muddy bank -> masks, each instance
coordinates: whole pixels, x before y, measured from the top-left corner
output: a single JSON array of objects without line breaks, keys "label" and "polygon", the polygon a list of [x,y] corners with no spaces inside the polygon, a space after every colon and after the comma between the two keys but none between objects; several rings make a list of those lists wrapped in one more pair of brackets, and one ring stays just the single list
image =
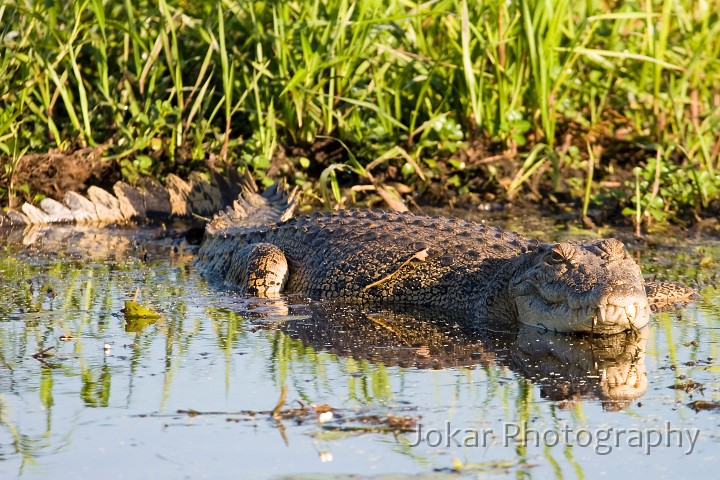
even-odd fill
[{"label": "muddy bank", "polygon": [[[536,210],[567,218],[568,223],[580,222],[587,228],[596,229],[605,225],[622,226],[635,224],[638,216],[629,211],[634,208],[637,173],[632,170],[640,166],[647,168],[653,152],[627,140],[607,138],[597,149],[591,189],[592,195],[587,214],[583,216],[583,198],[587,172],[587,157],[581,162],[544,161],[528,175],[519,151],[502,151],[490,142],[480,139],[468,143],[448,158],[431,158],[418,166],[424,173],[409,173],[401,159],[368,165],[367,174],[352,173],[347,169],[335,169],[340,197],[335,207],[367,206],[377,208],[424,210],[447,207],[486,212],[511,209]],[[103,158],[112,146],[102,145],[63,153],[54,151],[44,154],[31,154],[21,157],[11,174],[0,178],[6,186],[14,185],[15,195],[6,199],[10,208],[19,209],[23,201],[32,201],[37,194],[61,201],[69,190],[84,194],[92,185],[110,191],[123,175],[117,162]],[[278,149],[267,169],[261,173],[263,178],[284,178],[291,184],[302,183],[302,203],[306,210],[330,207],[322,202],[323,172],[348,160],[348,152],[337,140],[323,139],[305,147],[288,146]],[[717,219],[720,205],[716,202],[680,209],[666,200],[662,206],[642,209],[642,231],[662,230],[666,224],[694,230],[688,234],[720,235]],[[225,176],[235,174],[235,167],[220,164],[215,156],[210,154],[203,168],[211,173],[220,168]],[[182,161],[174,166],[166,165],[158,175],[165,182],[167,174],[187,173]],[[579,151],[576,139],[568,135],[559,153],[561,158],[571,147]],[[158,183],[159,178],[141,177],[131,186],[145,188]],[[656,199],[669,194],[651,182],[644,188]],[[215,177],[217,173],[203,174],[196,172],[191,175],[194,179]],[[223,191],[224,196],[231,196],[236,191]]]}]

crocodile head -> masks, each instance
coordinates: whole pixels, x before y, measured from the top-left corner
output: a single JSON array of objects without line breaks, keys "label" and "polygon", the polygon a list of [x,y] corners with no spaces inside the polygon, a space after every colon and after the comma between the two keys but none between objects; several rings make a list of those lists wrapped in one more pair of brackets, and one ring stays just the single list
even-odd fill
[{"label": "crocodile head", "polygon": [[510,301],[515,305],[519,322],[561,332],[591,332],[599,334],[611,334],[634,328],[639,329],[648,323],[650,311],[641,272],[637,264],[625,251],[622,243],[614,239],[566,242],[542,246],[522,268],[517,269],[510,281],[509,290]]}]

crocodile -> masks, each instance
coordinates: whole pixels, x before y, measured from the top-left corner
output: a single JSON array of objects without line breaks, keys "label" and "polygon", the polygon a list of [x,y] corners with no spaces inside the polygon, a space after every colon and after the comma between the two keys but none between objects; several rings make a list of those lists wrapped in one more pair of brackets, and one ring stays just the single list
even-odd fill
[{"label": "crocodile", "polygon": [[120,181],[113,186],[114,195],[92,186],[86,198],[74,192],[65,193],[64,204],[46,197],[38,208],[28,203],[0,218],[0,224],[47,225],[57,223],[91,224],[119,223],[146,219],[211,215],[227,205],[209,224],[196,262],[201,272],[253,296],[274,296],[284,293],[297,293],[319,299],[335,299],[351,302],[430,307],[461,314],[473,325],[482,326],[493,320],[505,325],[521,323],[559,332],[590,332],[608,334],[640,328],[648,322],[650,310],[673,309],[694,299],[694,290],[680,283],[644,282],[640,269],[618,240],[608,239],[546,243],[489,226],[450,217],[433,217],[408,213],[350,210],[293,218],[298,199],[297,192],[289,192],[279,183],[260,193],[250,176],[225,178],[213,173],[208,180],[193,174],[188,183],[176,176],[168,176],[167,188],[153,182],[134,188]]},{"label": "crocodile", "polygon": [[663,309],[690,302],[696,295],[693,289],[679,283],[645,282],[639,266],[626,251],[622,242],[616,239],[580,240],[551,243],[526,238],[514,232],[452,217],[366,210],[346,210],[293,217],[298,197],[276,185],[261,195],[253,185],[246,184],[237,200],[209,223],[195,264],[203,274],[249,295],[268,297],[294,293],[317,299],[332,299],[353,303],[427,307],[462,316],[471,326],[482,327],[490,322],[504,325],[523,324],[563,333],[613,334],[641,328],[647,324],[652,309]]}]

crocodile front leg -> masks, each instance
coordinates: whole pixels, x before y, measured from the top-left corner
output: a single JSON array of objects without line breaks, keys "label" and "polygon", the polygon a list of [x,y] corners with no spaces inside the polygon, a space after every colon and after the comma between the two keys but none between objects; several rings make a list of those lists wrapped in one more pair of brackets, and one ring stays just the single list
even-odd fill
[{"label": "crocodile front leg", "polygon": [[239,289],[247,294],[265,298],[275,297],[282,292],[289,275],[287,260],[282,250],[276,246],[268,243],[258,243],[245,246],[233,253],[230,263],[230,267],[225,278],[225,284]]}]

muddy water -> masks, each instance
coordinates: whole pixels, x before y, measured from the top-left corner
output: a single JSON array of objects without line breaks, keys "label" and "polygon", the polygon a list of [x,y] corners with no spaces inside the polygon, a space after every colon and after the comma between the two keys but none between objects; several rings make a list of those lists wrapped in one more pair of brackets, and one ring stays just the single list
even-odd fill
[{"label": "muddy water", "polygon": [[[440,312],[394,312],[312,303],[296,298],[272,302],[247,299],[209,284],[192,268],[192,256],[179,239],[168,239],[163,231],[84,231],[26,238],[24,246],[15,238],[0,248],[0,478],[147,478],[342,478],[347,475],[423,478],[505,475],[526,478],[698,478],[711,465],[720,465],[720,411],[695,411],[690,405],[695,400],[720,401],[720,304],[713,286],[704,287],[700,301],[680,312],[654,315],[650,327],[634,335],[589,339],[543,334],[533,330],[468,332]],[[667,239],[652,248],[630,243],[647,273],[663,279],[710,284],[719,268],[720,246],[713,241]],[[551,239],[588,235],[557,226],[556,221],[504,218],[503,222],[524,233]],[[155,320],[133,320],[123,315],[124,302],[137,296],[137,302],[162,314]]]}]

